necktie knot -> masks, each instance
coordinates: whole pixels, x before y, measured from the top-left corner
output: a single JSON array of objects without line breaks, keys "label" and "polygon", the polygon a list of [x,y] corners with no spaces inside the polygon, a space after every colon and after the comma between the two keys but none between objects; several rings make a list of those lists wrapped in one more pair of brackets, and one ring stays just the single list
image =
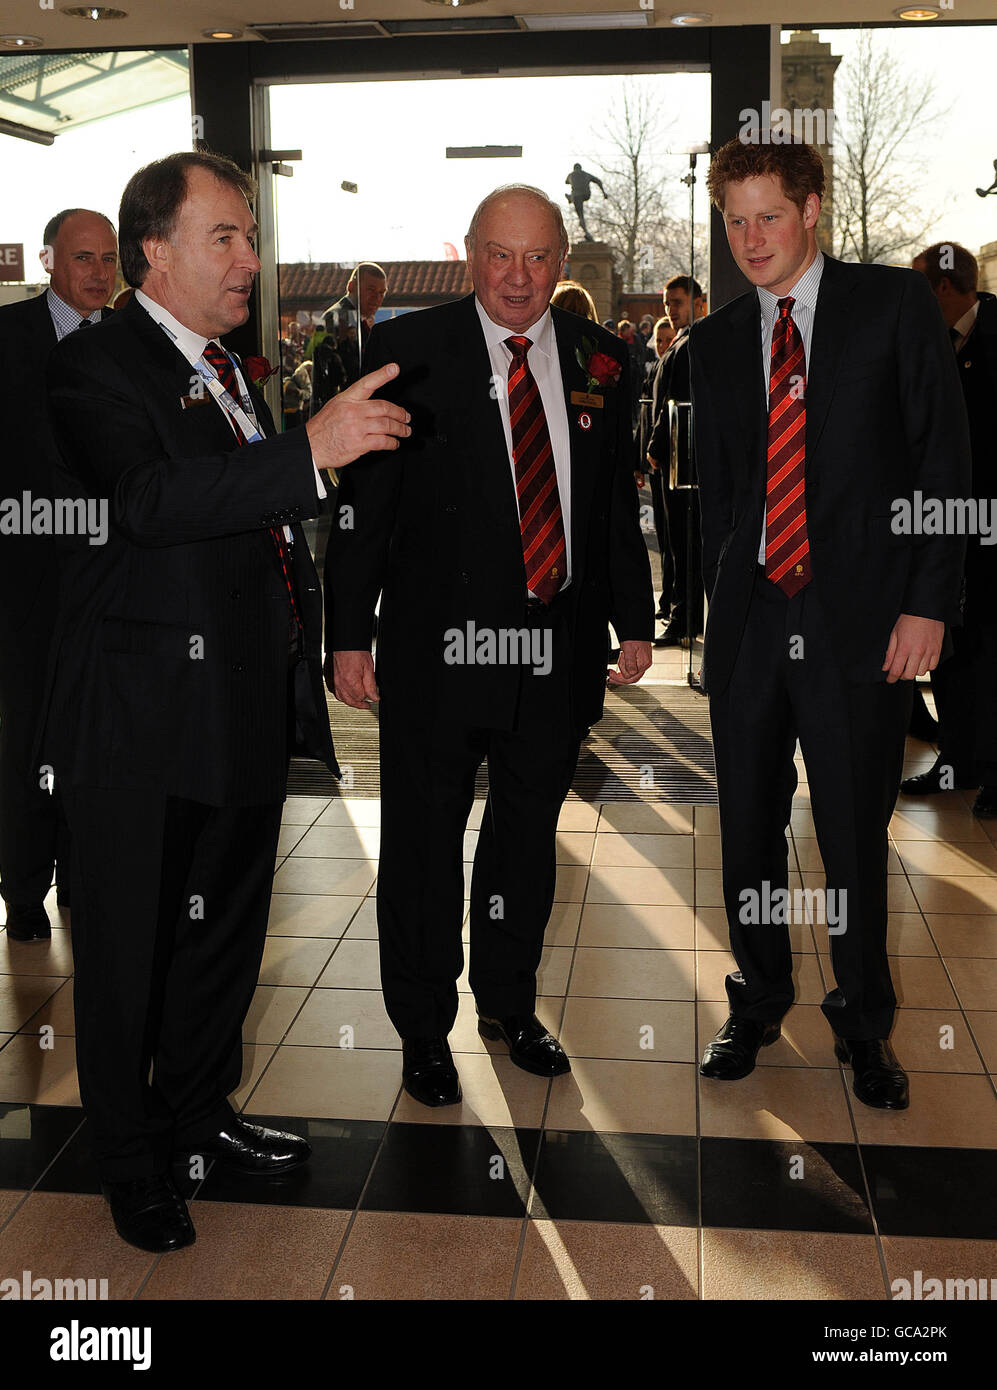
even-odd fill
[{"label": "necktie knot", "polygon": [[94,325],[93,322],[90,318],[86,317],[81,319],[80,324],[77,326],[80,328]]},{"label": "necktie knot", "polygon": [[527,337],[514,335],[504,340],[512,355],[514,365],[525,364],[527,353],[533,342]]},{"label": "necktie knot", "polygon": [[795,301],[791,295],[778,299],[777,304],[780,318],[784,320],[789,317]]}]

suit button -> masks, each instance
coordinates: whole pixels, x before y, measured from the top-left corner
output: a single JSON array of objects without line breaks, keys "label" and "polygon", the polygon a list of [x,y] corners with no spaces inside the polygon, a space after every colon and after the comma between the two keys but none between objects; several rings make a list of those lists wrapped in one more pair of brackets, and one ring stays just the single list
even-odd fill
[{"label": "suit button", "polygon": [[460,575],[461,582],[466,584],[470,582],[470,576],[468,572],[462,571]]},{"label": "suit button", "polygon": [[233,600],[237,600],[241,599],[241,592],[239,589],[235,589],[230,592],[230,598]]},{"label": "suit button", "polygon": [[445,507],[445,511],[450,514],[456,513],[457,509],[457,506],[453,504],[447,504]]},{"label": "suit button", "polygon": [[445,446],[448,441],[447,435],[442,433],[437,436],[437,441],[441,446]]},{"label": "suit button", "polygon": [[245,672],[245,665],[241,663],[232,663],[231,670],[235,673],[240,674]]}]

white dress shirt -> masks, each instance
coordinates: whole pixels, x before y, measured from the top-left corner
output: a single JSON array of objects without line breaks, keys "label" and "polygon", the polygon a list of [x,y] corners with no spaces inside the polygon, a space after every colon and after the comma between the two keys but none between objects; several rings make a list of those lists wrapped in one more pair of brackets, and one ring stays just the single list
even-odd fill
[{"label": "white dress shirt", "polygon": [[[133,296],[156,323],[166,326],[177,348],[192,366],[200,361],[208,343],[217,340],[204,337],[182,324],[164,307],[138,288]],[[248,395],[247,387],[238,364],[233,360],[237,385],[241,394]],[[313,466],[318,497],[325,498],[327,493],[313,460]],[[216,402],[230,424],[235,435],[236,426],[220,404]],[[284,526],[285,539],[293,543],[293,537],[290,527]],[[258,425],[261,435],[264,430]]]},{"label": "white dress shirt", "polygon": [[515,497],[516,481],[508,398],[508,377],[512,354],[505,341],[510,335],[530,338],[527,361],[538,388],[545,414],[555,466],[566,547],[566,578],[562,588],[566,588],[571,580],[572,551],[571,542],[570,438],[566,402],[555,333],[549,307],[539,320],[528,328],[518,332],[494,323],[476,297],[475,303],[488,351],[507,449]]},{"label": "white dress shirt", "polygon": [[85,317],[93,323],[97,323],[101,321],[103,311],[99,309],[86,314],[82,314],[66,302],[50,287],[46,291],[47,304],[56,334],[57,341],[77,330]]},{"label": "white dress shirt", "polygon": [[952,327],[958,337],[953,339],[953,344],[956,354],[960,353],[975,325],[979,307],[978,299]]},{"label": "white dress shirt", "polygon": [[[800,332],[803,341],[805,369],[809,376],[809,359],[817,299],[824,261],[823,254],[818,250],[814,260],[788,293],[795,300],[790,315]],[[761,347],[766,395],[768,399],[773,330],[778,314],[778,300],[787,296],[778,296],[760,286],[756,288],[761,310]],[[766,525],[764,508],[758,562],[763,566],[765,562]]]}]

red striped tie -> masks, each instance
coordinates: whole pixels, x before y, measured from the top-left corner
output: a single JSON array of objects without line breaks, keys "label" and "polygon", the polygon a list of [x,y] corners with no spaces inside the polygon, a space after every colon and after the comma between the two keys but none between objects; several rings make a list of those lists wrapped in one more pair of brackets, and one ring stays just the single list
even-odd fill
[{"label": "red striped tie", "polygon": [[527,588],[548,605],[564,583],[566,550],[562,515],[554,460],[546,418],[538,387],[527,362],[527,353],[532,341],[526,337],[514,336],[504,340],[512,353],[508,381],[508,396],[513,453]]},{"label": "red striped tie", "polygon": [[[277,527],[269,529],[291,605],[291,632],[295,636],[303,627],[298,607],[288,548],[283,532]],[[233,398],[237,398],[238,391],[234,368],[231,358],[220,345],[212,340],[208,342],[202,355],[215,371],[222,386]],[[246,443],[245,436],[235,420],[231,421],[240,445]]]},{"label": "red striped tie", "polygon": [[765,575],[790,597],[811,581],[811,570],[805,503],[805,400],[806,368],[802,337],[791,315],[794,298],[786,297],[778,300],[779,316],[773,328],[770,371],[767,467]]}]

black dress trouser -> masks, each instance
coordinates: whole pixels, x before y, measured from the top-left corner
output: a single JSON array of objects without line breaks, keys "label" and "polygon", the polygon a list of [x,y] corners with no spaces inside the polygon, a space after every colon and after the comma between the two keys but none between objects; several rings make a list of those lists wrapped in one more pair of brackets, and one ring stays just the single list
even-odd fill
[{"label": "black dress trouser", "polygon": [[377,902],[382,987],[388,1016],[403,1039],[448,1035],[455,1021],[458,1007],[457,981],[463,969],[462,923],[464,911],[463,839],[474,798],[475,773],[487,761],[489,792],[474,854],[471,885],[469,982],[480,1013],[493,1017],[533,1013],[544,932],[554,900],[556,869],[555,840],[559,811],[572,781],[581,739],[570,723],[563,622],[559,616],[554,638],[554,667],[546,677],[523,668],[515,729],[507,731],[465,725],[441,715],[417,722],[410,713],[406,691],[383,690],[379,708],[382,816]]},{"label": "black dress trouser", "polygon": [[798,738],[807,772],[813,818],[826,876],[825,916],[832,927],[815,924],[818,947],[827,932],[836,986],[828,991],[821,1008],[837,1035],[854,1040],[882,1039],[890,1033],[896,1001],[886,952],[888,827],[899,788],[913,682],[850,684],[844,681],[833,653],[824,613],[813,582],[789,599],[758,568],[742,641],[728,687],[709,701],[719,792],[724,896],[732,949],[739,970],[726,977],[731,1013],[765,1023],[779,1021],[794,1001],[789,926],[765,905],[778,903],[772,892],[789,887],[787,831],[797,779],[794,756]]}]

